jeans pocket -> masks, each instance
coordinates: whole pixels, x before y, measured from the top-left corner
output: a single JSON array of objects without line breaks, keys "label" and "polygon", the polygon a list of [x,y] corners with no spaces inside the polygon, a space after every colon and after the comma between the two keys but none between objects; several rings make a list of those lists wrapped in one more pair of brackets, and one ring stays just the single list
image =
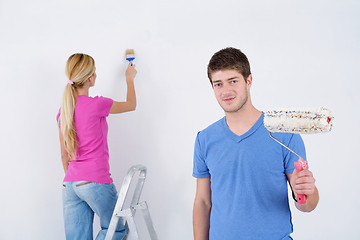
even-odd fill
[{"label": "jeans pocket", "polygon": [[87,182],[82,182],[75,185],[75,187],[78,187],[86,185],[93,182],[87,181],[85,181]]}]

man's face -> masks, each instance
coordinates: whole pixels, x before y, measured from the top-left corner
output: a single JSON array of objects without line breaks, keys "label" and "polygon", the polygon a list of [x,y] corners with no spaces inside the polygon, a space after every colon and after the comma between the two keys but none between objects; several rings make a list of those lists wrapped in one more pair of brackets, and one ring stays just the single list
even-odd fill
[{"label": "man's face", "polygon": [[217,71],[211,74],[211,77],[213,85],[214,92],[217,100],[220,105],[226,113],[230,113],[239,111],[248,101],[249,92],[251,84],[251,74],[248,79],[249,81],[245,83],[244,77],[240,73],[235,70],[220,70],[222,71]]}]

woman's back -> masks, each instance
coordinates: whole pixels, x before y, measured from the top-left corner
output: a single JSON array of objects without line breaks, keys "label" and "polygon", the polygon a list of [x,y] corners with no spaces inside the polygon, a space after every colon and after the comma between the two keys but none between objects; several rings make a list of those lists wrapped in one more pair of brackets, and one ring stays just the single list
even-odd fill
[{"label": "woman's back", "polygon": [[68,169],[65,176],[64,181],[88,181],[100,183],[111,183],[112,181],[109,170],[109,154],[107,140],[108,126],[106,120],[114,100],[103,97],[89,97],[85,95],[78,95],[74,115],[76,134],[78,145],[76,159],[69,162]]}]

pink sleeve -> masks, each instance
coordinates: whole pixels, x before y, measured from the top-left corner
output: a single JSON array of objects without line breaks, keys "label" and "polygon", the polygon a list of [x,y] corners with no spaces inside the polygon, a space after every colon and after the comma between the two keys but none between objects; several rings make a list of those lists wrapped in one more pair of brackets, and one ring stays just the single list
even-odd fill
[{"label": "pink sleeve", "polygon": [[113,101],[112,99],[104,97],[99,97],[98,100],[97,108],[99,116],[103,117],[107,117],[109,115],[111,107],[112,107]]}]

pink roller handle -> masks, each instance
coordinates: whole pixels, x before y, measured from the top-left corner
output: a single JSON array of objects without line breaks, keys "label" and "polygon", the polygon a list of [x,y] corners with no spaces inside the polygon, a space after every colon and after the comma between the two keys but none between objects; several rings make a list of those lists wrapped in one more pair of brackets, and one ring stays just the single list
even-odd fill
[{"label": "pink roller handle", "polygon": [[[295,168],[297,172],[300,172],[307,168],[307,161],[302,160],[304,159],[299,159],[299,161],[298,162],[294,162]],[[298,194],[297,197],[297,202],[301,204],[305,204],[306,202],[306,195],[302,194]]]}]

